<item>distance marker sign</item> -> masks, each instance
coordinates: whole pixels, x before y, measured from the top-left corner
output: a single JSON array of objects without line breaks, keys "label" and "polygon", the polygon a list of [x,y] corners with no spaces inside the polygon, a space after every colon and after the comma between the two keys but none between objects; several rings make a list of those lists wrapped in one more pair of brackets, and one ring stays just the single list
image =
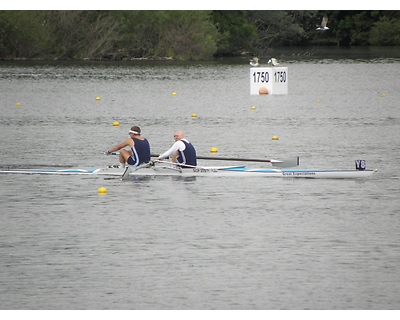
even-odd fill
[{"label": "distance marker sign", "polygon": [[269,94],[288,94],[288,67],[276,67],[268,68],[257,67],[253,68],[250,68],[250,95]]}]

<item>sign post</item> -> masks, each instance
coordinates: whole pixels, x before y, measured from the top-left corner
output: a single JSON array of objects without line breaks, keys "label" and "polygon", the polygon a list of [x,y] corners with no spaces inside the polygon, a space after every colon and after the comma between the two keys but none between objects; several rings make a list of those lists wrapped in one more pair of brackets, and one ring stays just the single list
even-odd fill
[{"label": "sign post", "polygon": [[288,94],[288,67],[274,67],[268,68],[257,67],[253,68],[250,68],[250,95],[269,94]]}]

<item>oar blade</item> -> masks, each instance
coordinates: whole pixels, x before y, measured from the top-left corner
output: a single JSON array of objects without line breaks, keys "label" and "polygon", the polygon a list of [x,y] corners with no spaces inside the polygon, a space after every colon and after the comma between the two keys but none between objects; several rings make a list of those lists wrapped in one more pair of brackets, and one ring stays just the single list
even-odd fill
[{"label": "oar blade", "polygon": [[130,165],[126,166],[124,171],[121,177],[121,180],[127,180],[129,176],[129,172],[131,171],[131,167],[129,166]]},{"label": "oar blade", "polygon": [[271,163],[273,167],[282,168],[288,168],[295,167],[300,165],[300,157],[297,156],[297,157],[285,159],[283,160],[271,160]]}]

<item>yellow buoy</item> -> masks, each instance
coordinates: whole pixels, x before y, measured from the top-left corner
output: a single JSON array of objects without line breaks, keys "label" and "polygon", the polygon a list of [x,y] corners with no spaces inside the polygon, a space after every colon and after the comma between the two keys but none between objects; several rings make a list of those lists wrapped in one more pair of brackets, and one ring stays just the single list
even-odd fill
[{"label": "yellow buoy", "polygon": [[196,112],[195,114],[194,112],[191,116],[192,118],[196,118],[197,116]]},{"label": "yellow buoy", "polygon": [[273,137],[272,135],[272,140],[279,140],[279,137],[275,135]]},{"label": "yellow buoy", "polygon": [[215,147],[212,147],[210,150],[211,153],[217,153],[218,151],[219,150]]},{"label": "yellow buoy", "polygon": [[116,126],[114,127],[119,126],[119,122],[118,121],[115,121],[113,122],[113,126]]},{"label": "yellow buoy", "polygon": [[319,100],[317,100],[316,103],[321,103],[321,101]]},{"label": "yellow buoy", "polygon": [[172,92],[172,96],[176,96],[176,92]]},{"label": "yellow buoy", "polygon": [[254,110],[257,108],[255,106],[250,106],[252,107],[249,109]]},{"label": "yellow buoy", "polygon": [[98,101],[101,100],[100,97],[96,97],[97,102]]},{"label": "yellow buoy", "polygon": [[98,190],[98,194],[106,194],[107,193],[107,189],[104,187],[100,187]]},{"label": "yellow buoy", "polygon": [[387,94],[383,93],[382,92],[381,97],[386,97],[386,95]]},{"label": "yellow buoy", "polygon": [[16,106],[21,106],[21,104],[22,103],[18,102],[17,101]]}]

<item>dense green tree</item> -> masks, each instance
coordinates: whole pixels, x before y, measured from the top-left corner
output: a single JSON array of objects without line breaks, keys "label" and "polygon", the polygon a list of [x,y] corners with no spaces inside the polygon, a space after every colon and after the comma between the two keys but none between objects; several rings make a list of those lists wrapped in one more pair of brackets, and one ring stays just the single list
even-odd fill
[{"label": "dense green tree", "polygon": [[218,38],[216,29],[210,18],[210,12],[206,11],[123,11],[119,13],[121,17],[121,26],[124,37],[119,45],[119,49],[134,57],[173,57],[179,59],[211,59],[216,49],[216,42]]},{"label": "dense green tree", "polygon": [[51,50],[55,40],[52,32],[47,20],[48,12],[46,11],[0,11],[0,56],[10,56],[16,58],[34,58],[40,56],[47,56]]},{"label": "dense green tree", "polygon": [[391,45],[400,46],[400,19],[396,18],[391,18],[384,16],[379,21],[375,23],[371,30],[370,35],[370,45]]},{"label": "dense green tree", "polygon": [[374,15],[369,11],[345,11],[343,12],[338,12],[335,18],[339,21],[336,25],[336,27],[334,30],[338,44],[343,45],[369,45],[369,33],[372,26],[375,20]]},{"label": "dense green tree", "polygon": [[79,59],[100,57],[109,52],[113,48],[115,41],[119,40],[118,31],[119,21],[108,11],[49,11],[49,19],[50,23],[53,27],[53,32],[56,39],[56,44],[53,51],[60,59]]},{"label": "dense green tree", "polygon": [[209,12],[203,11],[189,11],[185,12],[179,11],[172,11],[163,30],[162,36],[160,40],[160,48],[164,48],[162,55],[170,57],[174,56],[179,59],[193,59],[195,60],[212,58],[215,51],[216,51],[217,31],[214,25],[210,20],[209,16]]},{"label": "dense green tree", "polygon": [[246,11],[247,18],[250,24],[256,26],[257,35],[257,39],[252,45],[257,48],[259,52],[264,52],[269,48],[275,46],[292,45],[296,45],[303,42],[306,37],[305,29],[296,21],[297,16],[293,12],[287,11],[264,11],[258,10],[256,11]]},{"label": "dense green tree", "polygon": [[[308,10],[286,11],[244,11],[240,10],[222,11],[162,11],[158,10],[148,11],[76,11],[72,10],[44,11],[11,11],[0,11],[0,58],[110,59],[151,58],[167,58],[187,60],[196,60],[209,59],[216,56],[226,56],[248,54],[264,55],[268,49],[281,46],[334,45],[343,46],[400,45],[400,11],[358,11],[352,10],[328,11]],[[328,30],[322,32],[315,30],[324,15],[328,15]]]},{"label": "dense green tree", "polygon": [[253,51],[253,42],[257,40],[257,36],[256,27],[248,22],[243,11],[213,11],[212,13],[213,21],[218,31],[220,36],[217,43],[217,49],[214,55],[227,55],[236,54],[245,51]]}]

